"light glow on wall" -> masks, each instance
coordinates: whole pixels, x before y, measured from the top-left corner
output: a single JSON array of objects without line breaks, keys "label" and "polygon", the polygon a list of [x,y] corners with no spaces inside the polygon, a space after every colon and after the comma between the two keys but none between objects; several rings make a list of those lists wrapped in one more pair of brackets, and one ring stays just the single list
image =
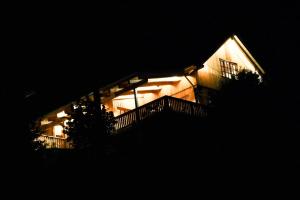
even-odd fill
[{"label": "light glow on wall", "polygon": [[46,125],[51,123],[53,121],[48,121],[48,119],[44,119],[41,121],[41,125]]},{"label": "light glow on wall", "polygon": [[63,127],[60,125],[55,125],[53,128],[53,133],[55,137],[61,137],[63,134]]},{"label": "light glow on wall", "polygon": [[[121,95],[113,99],[114,100],[131,99],[134,99],[134,95]],[[140,98],[144,98],[144,95],[140,94],[137,94],[137,97]]]},{"label": "light glow on wall", "polygon": [[241,68],[244,68],[252,71],[253,72],[257,71],[256,70],[254,66],[251,62],[247,57],[243,51],[241,51],[240,47],[238,45],[233,39],[229,39],[226,43],[228,50],[231,56],[232,62],[234,62],[238,63]]},{"label": "light glow on wall", "polygon": [[156,91],[161,90],[161,87],[157,86],[147,86],[143,87],[139,87],[138,86],[137,91]]},{"label": "light glow on wall", "polygon": [[198,72],[199,70],[207,72],[209,71],[209,66],[208,68],[207,63],[204,63],[203,68],[199,69]]}]

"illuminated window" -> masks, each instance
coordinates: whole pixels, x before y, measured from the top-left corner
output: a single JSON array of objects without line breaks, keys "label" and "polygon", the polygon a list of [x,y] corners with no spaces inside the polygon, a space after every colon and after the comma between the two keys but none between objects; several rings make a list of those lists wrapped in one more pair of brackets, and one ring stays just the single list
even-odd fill
[{"label": "illuminated window", "polygon": [[218,60],[220,60],[221,72],[222,77],[228,78],[232,79],[230,78],[235,78],[238,73],[238,67],[237,63],[232,62],[221,59]]},{"label": "illuminated window", "polygon": [[53,127],[53,132],[55,137],[62,137],[63,135],[63,127],[61,125],[57,125]]}]

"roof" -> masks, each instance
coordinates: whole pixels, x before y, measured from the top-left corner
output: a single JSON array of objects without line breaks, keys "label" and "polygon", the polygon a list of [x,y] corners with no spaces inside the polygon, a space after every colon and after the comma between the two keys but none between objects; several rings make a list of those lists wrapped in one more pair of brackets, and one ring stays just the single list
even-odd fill
[{"label": "roof", "polygon": [[262,75],[266,74],[265,73],[264,69],[262,69],[262,67],[260,65],[255,59],[252,55],[247,49],[244,45],[239,39],[236,35],[234,35],[230,38],[234,39],[239,46],[243,51],[245,54],[254,65],[259,73]]}]

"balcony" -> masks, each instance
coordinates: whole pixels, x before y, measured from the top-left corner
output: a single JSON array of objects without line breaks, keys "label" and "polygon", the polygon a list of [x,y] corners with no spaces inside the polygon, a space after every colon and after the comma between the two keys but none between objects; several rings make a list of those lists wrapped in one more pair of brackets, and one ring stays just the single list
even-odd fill
[{"label": "balcony", "polygon": [[[146,104],[133,110],[128,111],[125,113],[115,117],[116,122],[115,127],[115,133],[117,133],[121,130],[129,127],[135,124],[156,114],[163,112],[169,111],[177,113],[181,113],[193,117],[206,117],[207,113],[206,109],[201,105],[196,103],[180,99],[168,96],[165,96],[160,98]],[[39,138],[40,141],[44,141],[46,145],[46,148],[51,148],[68,149],[72,148],[71,142],[68,142],[66,138],[62,138],[51,136],[45,135],[41,135]]]},{"label": "balcony", "polygon": [[43,141],[46,146],[46,148],[55,148],[64,149],[68,149],[72,148],[72,145],[68,142],[66,138],[60,138],[52,136],[45,135],[41,135],[38,139],[38,140]]},{"label": "balcony", "polygon": [[164,96],[149,103],[120,115],[115,118],[116,119],[115,130],[118,131],[124,128],[128,127],[155,114],[166,111],[171,111],[173,112],[187,114],[185,115],[196,117],[203,117],[207,116],[207,112],[205,108],[201,105],[188,101],[168,96]]}]

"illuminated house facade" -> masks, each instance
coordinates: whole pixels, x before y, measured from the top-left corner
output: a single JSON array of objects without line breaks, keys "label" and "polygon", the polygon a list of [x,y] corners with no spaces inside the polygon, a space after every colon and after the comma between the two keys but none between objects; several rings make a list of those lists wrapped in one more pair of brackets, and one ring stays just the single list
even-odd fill
[{"label": "illuminated house facade", "polygon": [[[262,76],[265,72],[242,43],[237,36],[234,35],[229,38],[205,61],[201,67],[193,66],[188,66],[180,72],[172,73],[166,75],[158,74],[154,75],[144,74],[133,74],[98,90],[101,104],[105,105],[108,111],[113,112],[117,122],[114,128],[117,132],[135,123],[136,121],[144,119],[155,113],[163,111],[165,109],[170,109],[176,112],[183,112],[189,115],[202,116],[206,116],[205,108],[210,102],[210,96],[220,88],[223,79],[230,79],[235,77],[239,71],[246,69],[257,73]],[[66,141],[66,136],[63,132],[63,127],[69,119],[66,113],[75,102],[71,102],[70,104],[63,106],[44,116],[40,119],[40,123],[46,131],[41,139],[46,141],[48,147],[61,148],[69,148],[70,146]],[[95,100],[95,92],[91,93],[81,98],[86,99]]]}]

